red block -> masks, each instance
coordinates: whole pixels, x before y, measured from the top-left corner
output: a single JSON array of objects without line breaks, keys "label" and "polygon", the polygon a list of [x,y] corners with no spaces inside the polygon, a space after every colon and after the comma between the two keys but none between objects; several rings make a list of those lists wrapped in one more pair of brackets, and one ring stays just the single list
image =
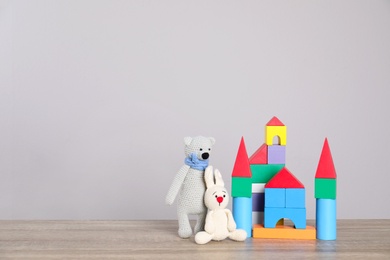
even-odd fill
[{"label": "red block", "polygon": [[249,163],[252,164],[267,164],[268,156],[268,151],[267,153],[268,147],[265,143],[261,145],[256,151],[249,159]]},{"label": "red block", "polygon": [[284,166],[265,186],[265,188],[304,188],[304,186],[289,170],[285,167]]},{"label": "red block", "polygon": [[284,126],[284,124],[275,116],[265,125],[268,126]]},{"label": "red block", "polygon": [[244,140],[242,136],[239,148],[237,154],[235,163],[233,168],[232,177],[240,177],[251,178],[252,176],[247,152]]},{"label": "red block", "polygon": [[325,139],[322,151],[316,173],[315,178],[319,178],[336,179],[336,173],[332,157],[327,138],[325,138]]}]

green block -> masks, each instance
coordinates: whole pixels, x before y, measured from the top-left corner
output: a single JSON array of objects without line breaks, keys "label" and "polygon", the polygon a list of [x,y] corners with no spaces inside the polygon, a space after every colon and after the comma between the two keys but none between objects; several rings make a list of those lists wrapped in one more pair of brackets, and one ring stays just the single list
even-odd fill
[{"label": "green block", "polygon": [[250,166],[252,174],[252,182],[255,183],[266,183],[277,173],[286,165],[284,164],[252,164]]},{"label": "green block", "polygon": [[336,199],[336,179],[319,178],[315,178],[315,198],[324,199]]},{"label": "green block", "polygon": [[246,197],[251,198],[252,196],[252,182],[251,178],[236,177],[232,177],[232,197]]}]

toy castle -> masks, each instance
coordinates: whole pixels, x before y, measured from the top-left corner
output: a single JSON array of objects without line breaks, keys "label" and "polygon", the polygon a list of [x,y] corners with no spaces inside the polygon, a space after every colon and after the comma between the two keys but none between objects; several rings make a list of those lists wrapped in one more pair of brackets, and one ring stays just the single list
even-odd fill
[{"label": "toy castle", "polygon": [[[245,230],[249,236],[256,238],[322,239],[327,240],[336,240],[336,175],[328,143],[326,138],[315,178],[315,196],[317,200],[316,218],[317,222],[316,228],[306,225],[305,187],[286,167],[286,158],[287,128],[277,117],[273,117],[265,126],[265,142],[249,158],[246,149],[243,137],[241,140],[232,173],[233,215],[238,228]],[[292,220],[294,227],[284,225],[284,218]]]}]

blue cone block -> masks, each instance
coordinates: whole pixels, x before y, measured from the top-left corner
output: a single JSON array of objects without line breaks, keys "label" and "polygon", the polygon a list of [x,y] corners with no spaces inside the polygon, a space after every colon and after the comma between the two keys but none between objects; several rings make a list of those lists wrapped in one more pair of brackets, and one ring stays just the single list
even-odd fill
[{"label": "blue cone block", "polygon": [[251,237],[252,235],[252,198],[242,197],[233,197],[233,217],[236,223],[237,230],[238,229],[244,229],[247,233],[247,237]]},{"label": "blue cone block", "polygon": [[332,199],[316,199],[316,233],[317,239],[324,240],[336,240],[337,233],[336,230],[336,200]]}]

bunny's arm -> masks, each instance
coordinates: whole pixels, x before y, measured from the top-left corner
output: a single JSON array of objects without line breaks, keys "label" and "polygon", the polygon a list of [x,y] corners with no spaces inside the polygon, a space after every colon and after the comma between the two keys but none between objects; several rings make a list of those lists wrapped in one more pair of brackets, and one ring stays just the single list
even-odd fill
[{"label": "bunny's arm", "polygon": [[183,183],[188,171],[190,168],[191,167],[187,165],[183,165],[185,166],[182,166],[178,173],[176,175],[174,179],[166,196],[166,198],[165,200],[167,205],[172,205]]},{"label": "bunny's arm", "polygon": [[213,211],[209,211],[206,216],[205,225],[205,231],[210,234],[213,234],[215,231],[215,225],[213,217]]},{"label": "bunny's arm", "polygon": [[236,231],[236,224],[234,220],[233,216],[230,210],[229,209],[225,209],[225,212],[227,216],[227,227],[230,232],[234,231],[235,229]]}]

